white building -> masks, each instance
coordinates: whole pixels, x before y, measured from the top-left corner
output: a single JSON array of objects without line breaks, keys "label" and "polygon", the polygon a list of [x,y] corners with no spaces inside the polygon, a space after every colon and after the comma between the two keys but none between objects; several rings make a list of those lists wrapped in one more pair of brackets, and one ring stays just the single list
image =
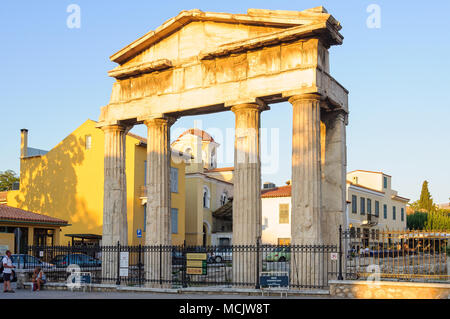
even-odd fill
[{"label": "white building", "polygon": [[262,206],[262,236],[261,240],[263,244],[270,244],[285,245],[290,243],[291,235],[291,185],[276,187],[268,189],[263,189],[261,192]]}]

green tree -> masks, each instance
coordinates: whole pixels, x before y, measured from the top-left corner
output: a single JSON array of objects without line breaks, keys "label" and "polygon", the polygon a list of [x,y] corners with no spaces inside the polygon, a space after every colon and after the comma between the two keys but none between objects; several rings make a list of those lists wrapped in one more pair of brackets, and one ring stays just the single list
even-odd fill
[{"label": "green tree", "polygon": [[449,212],[443,209],[437,209],[428,214],[428,216],[427,220],[425,224],[425,229],[428,230],[441,230],[445,231],[450,230],[450,217]]},{"label": "green tree", "polygon": [[418,202],[417,202],[419,210],[429,212],[431,212],[435,210],[435,204],[434,206],[433,200],[430,193],[428,189],[428,181],[424,181],[422,187],[420,198]]},{"label": "green tree", "polygon": [[3,172],[0,172],[0,191],[4,191],[11,190],[12,188],[13,183],[18,182],[19,180],[19,178],[16,173],[12,170],[7,170]]},{"label": "green tree", "polygon": [[425,225],[427,221],[428,217],[428,214],[423,212],[417,211],[415,211],[414,214],[407,215],[407,225],[408,229],[413,230],[421,230],[425,229]]}]

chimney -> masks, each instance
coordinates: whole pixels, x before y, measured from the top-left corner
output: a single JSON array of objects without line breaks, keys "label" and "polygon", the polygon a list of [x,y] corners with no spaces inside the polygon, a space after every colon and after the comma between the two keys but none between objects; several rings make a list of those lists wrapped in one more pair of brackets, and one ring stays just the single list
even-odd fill
[{"label": "chimney", "polygon": [[27,157],[28,143],[28,130],[26,129],[22,129],[21,132],[21,149],[20,147],[21,153],[21,158]]}]

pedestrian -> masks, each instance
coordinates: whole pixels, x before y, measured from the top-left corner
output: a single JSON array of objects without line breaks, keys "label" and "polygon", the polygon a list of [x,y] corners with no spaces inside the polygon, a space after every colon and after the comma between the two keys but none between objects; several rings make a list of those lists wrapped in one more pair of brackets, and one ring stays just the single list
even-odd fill
[{"label": "pedestrian", "polygon": [[3,271],[4,291],[2,292],[8,292],[12,293],[16,292],[11,288],[11,281],[12,269],[16,267],[12,264],[11,255],[11,251],[7,250],[5,255],[2,260],[3,267]]},{"label": "pedestrian", "polygon": [[36,267],[33,273],[32,279],[33,287],[33,291],[40,291],[42,284],[43,286],[46,282],[46,276],[44,272],[42,270],[40,266]]}]

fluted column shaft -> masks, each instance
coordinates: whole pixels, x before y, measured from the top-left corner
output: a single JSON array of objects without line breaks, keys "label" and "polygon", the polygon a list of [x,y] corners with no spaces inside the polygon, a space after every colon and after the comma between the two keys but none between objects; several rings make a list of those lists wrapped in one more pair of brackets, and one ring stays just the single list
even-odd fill
[{"label": "fluted column shaft", "polygon": [[[129,128],[119,125],[109,125],[101,128],[104,132],[105,141],[104,162],[104,190],[103,213],[103,223],[102,246],[116,246],[119,241],[121,245],[128,245],[127,206],[126,177],[126,173],[125,169],[126,165],[126,134]],[[102,277],[110,279],[116,278],[117,274],[117,253],[106,253],[102,255]]]},{"label": "fluted column shaft", "polygon": [[[260,151],[260,114],[263,108],[257,104],[241,104],[231,108],[235,115],[235,160],[233,202],[233,245],[255,245],[257,241],[261,238],[261,174]],[[233,253],[233,274],[235,282],[246,283],[254,283],[256,279],[256,255],[248,251],[243,253]]]},{"label": "fluted column shaft", "polygon": [[324,284],[324,255],[317,246],[323,244],[323,236],[321,226],[322,193],[321,180],[321,133],[320,110],[320,96],[312,93],[291,97],[289,101],[293,107],[292,167],[291,240],[292,245],[316,245],[309,257],[301,253],[298,248],[293,248],[291,259],[291,284],[296,286],[303,287],[319,286]]},{"label": "fluted column shaft", "polygon": [[127,128],[120,125],[112,125],[103,127],[102,126],[105,136],[104,169],[104,196],[103,219],[103,226],[102,245],[116,245],[118,240],[122,246],[128,244],[127,220],[126,183],[126,173],[125,169],[126,149],[125,142]]},{"label": "fluted column shaft", "polygon": [[170,140],[170,127],[176,121],[171,118],[165,117],[147,120],[144,122],[148,129],[147,148],[147,192],[146,245],[154,247],[146,257],[146,273],[147,277],[154,286],[167,286],[171,278],[171,253],[170,246],[172,242],[171,223],[171,204],[170,181],[170,163],[171,159]]},{"label": "fluted column shaft", "polygon": [[345,226],[347,222],[345,213],[346,205],[346,171],[347,167],[346,154],[346,113],[343,109],[324,113],[322,118],[326,128],[325,137],[321,137],[325,144],[325,152],[323,162],[323,178],[322,176],[323,198],[322,229],[325,235],[324,238],[326,244],[330,244],[337,245],[339,238],[338,229],[339,225]]},{"label": "fluted column shaft", "polygon": [[292,217],[291,230],[292,244],[322,244],[322,235],[320,226],[321,214],[321,150],[320,127],[320,96],[311,94],[306,94],[299,96],[294,96],[289,101],[293,106],[293,127],[292,150],[292,207],[291,211]]}]

